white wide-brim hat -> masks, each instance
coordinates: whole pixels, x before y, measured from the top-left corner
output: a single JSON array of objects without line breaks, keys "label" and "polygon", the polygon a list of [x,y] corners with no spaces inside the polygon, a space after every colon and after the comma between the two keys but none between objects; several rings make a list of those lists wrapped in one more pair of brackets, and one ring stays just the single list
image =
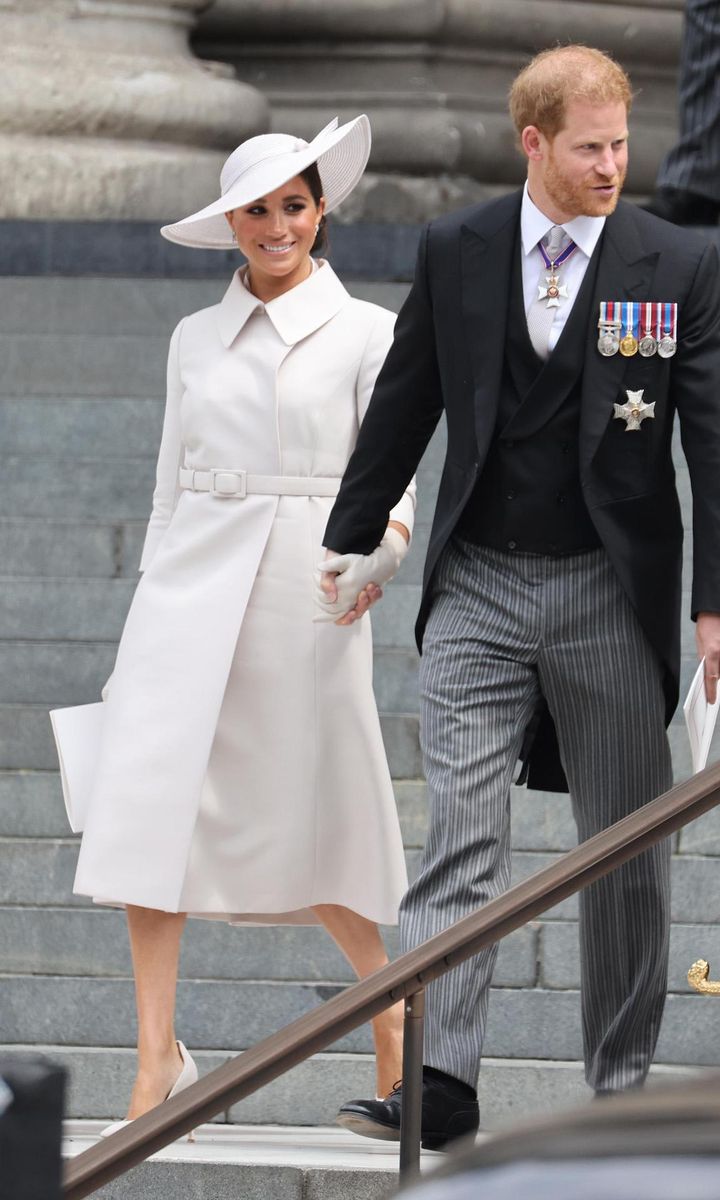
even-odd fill
[{"label": "white wide-brim hat", "polygon": [[161,228],[162,235],[169,240],[190,247],[225,250],[234,247],[233,235],[224,214],[267,195],[300,173],[313,163],[317,163],[325,199],[325,212],[330,212],[348,196],[363,174],[369,157],[371,142],[370,125],[367,116],[363,114],[340,127],[336,117],[309,142],[287,134],[273,133],[255,136],[239,145],[225,161],[220,176],[221,194],[220,198],[192,215]]}]

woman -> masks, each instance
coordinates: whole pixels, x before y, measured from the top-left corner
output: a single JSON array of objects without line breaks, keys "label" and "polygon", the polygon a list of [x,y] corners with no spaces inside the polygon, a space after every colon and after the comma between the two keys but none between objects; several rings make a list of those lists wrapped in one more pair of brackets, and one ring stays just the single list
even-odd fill
[{"label": "woman", "polygon": [[[221,303],[181,320],[170,343],[167,402],[152,513],[141,562],[141,579],[125,626],[106,703],[103,734],[74,890],[127,908],[138,1008],[138,1070],[127,1117],[134,1119],[194,1079],[193,1067],[173,1028],[179,942],[187,914],[255,923],[323,923],[360,977],[387,962],[377,924],[395,921],[406,882],[402,845],[371,683],[371,632],[361,617],[380,589],[364,588],[343,629],[314,619],[314,582],[326,520],[392,334],[392,314],[349,296],[327,262],[311,259],[327,213],[349,193],[363,173],[371,144],[366,116],[339,127],[334,121],[310,143],[281,133],[255,137],[234,150],[222,170],[220,200],[161,232],[182,245],[223,249],[236,244],[249,264],[236,272]],[[378,1093],[384,1095],[400,1075],[401,1017],[398,1006],[374,1020]],[[385,544],[399,565],[413,525],[414,495],[409,490],[392,513]]]}]

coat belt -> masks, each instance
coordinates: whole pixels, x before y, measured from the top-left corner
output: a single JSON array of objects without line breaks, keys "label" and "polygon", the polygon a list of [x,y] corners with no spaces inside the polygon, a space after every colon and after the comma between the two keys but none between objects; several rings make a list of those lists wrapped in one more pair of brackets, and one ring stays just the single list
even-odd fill
[{"label": "coat belt", "polygon": [[219,498],[244,498],[250,494],[282,496],[333,497],[337,495],[341,482],[340,477],[274,476],[250,474],[244,470],[228,468],[215,468],[207,470],[199,470],[183,467],[179,471],[179,484],[181,488],[198,492],[207,492]]}]

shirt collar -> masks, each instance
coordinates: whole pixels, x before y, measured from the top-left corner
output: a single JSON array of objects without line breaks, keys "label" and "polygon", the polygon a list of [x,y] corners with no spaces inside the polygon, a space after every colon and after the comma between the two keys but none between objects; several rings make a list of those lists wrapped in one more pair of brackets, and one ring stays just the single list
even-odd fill
[{"label": "shirt collar", "polygon": [[[521,208],[521,234],[523,254],[527,257],[553,226],[554,222],[537,207],[529,195],[527,181],[524,187]],[[567,222],[563,223],[562,227],[583,253],[590,259],[602,232],[606,218],[580,215]]]},{"label": "shirt collar", "polygon": [[236,271],[224,296],[217,308],[217,320],[223,344],[229,348],[250,317],[263,312],[267,315],[283,342],[289,346],[294,345],[330,320],[349,300],[350,296],[328,263],[324,261],[304,281],[287,292],[264,304],[245,287],[240,269]]}]

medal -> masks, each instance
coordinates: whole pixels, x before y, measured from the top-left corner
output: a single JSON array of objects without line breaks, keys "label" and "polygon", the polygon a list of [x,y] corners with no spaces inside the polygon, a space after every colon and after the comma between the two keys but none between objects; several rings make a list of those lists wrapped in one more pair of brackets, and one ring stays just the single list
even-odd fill
[{"label": "medal", "polygon": [[560,298],[568,298],[568,293],[567,286],[560,283],[558,276],[551,270],[551,275],[546,277],[547,285],[544,289],[541,285],[538,285],[538,300],[547,299],[547,303],[546,308],[559,307],[559,302]]},{"label": "medal", "polygon": [[678,304],[660,304],[658,316],[658,353],[661,359],[671,359],[678,347]]},{"label": "medal", "polygon": [[654,327],[653,314],[654,305],[649,302],[643,305],[644,314],[643,325],[643,332],[638,344],[638,350],[640,355],[644,357],[651,357],[656,353],[658,348],[656,340],[652,333],[653,325]]},{"label": "medal", "polygon": [[577,248],[576,244],[571,240],[562,252],[555,260],[551,261],[542,242],[537,242],[545,267],[551,272],[546,278],[547,287],[538,286],[538,300],[547,299],[546,308],[559,307],[560,299],[570,298],[566,285],[561,283],[558,274],[559,268],[566,263]]},{"label": "medal", "polygon": [[626,332],[620,341],[619,348],[621,355],[628,357],[635,355],[638,351],[638,342],[634,335],[635,323],[635,315],[636,307],[634,302],[625,302],[625,326]]},{"label": "medal", "polygon": [[616,332],[609,328],[605,328],[601,330],[598,340],[598,350],[603,356],[608,357],[615,355],[618,351],[620,345],[620,341]]},{"label": "medal", "polygon": [[642,421],[648,418],[654,419],[655,415],[654,410],[656,401],[646,404],[643,400],[644,389],[636,391],[626,390],[627,400],[624,405],[614,404],[614,419],[622,419],[626,421],[625,432],[640,430]]},{"label": "medal", "polygon": [[598,321],[599,333],[597,346],[600,353],[606,357],[612,356],[618,352],[620,341],[619,333],[621,325],[620,320],[615,319],[615,302],[600,302],[600,316]]}]

